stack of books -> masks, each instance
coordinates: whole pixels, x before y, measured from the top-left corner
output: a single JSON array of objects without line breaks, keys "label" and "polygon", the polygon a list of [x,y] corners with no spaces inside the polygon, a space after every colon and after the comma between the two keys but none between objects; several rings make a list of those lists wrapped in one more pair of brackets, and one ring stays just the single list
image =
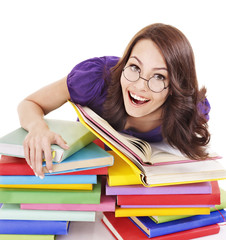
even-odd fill
[{"label": "stack of books", "polygon": [[[25,130],[20,128],[5,136],[0,139],[0,151],[1,155],[0,164],[0,201],[2,204],[0,210],[0,239],[54,239],[55,235],[63,235],[68,233],[69,226],[71,221],[78,221],[91,222],[95,221],[95,217],[96,211],[115,211],[115,197],[111,196],[105,196],[103,191],[101,197],[101,187],[102,177],[108,175],[108,166],[112,166],[114,161],[113,156],[94,143],[95,136],[79,122],[73,122],[54,120],[46,120],[49,126],[66,140],[70,147],[69,150],[63,151],[57,146],[52,146],[53,156],[55,156],[53,168],[53,173],[48,173],[43,161],[43,169],[45,173],[45,178],[41,179],[35,176],[33,171],[26,162],[23,152],[23,140],[27,134]],[[105,184],[102,184],[104,190]]]},{"label": "stack of books", "polygon": [[91,109],[73,104],[80,121],[98,137],[109,147],[113,150],[111,153],[114,157],[115,161],[113,166],[109,168],[108,176],[108,180],[106,184],[106,195],[117,197],[117,204],[115,212],[105,212],[102,221],[117,239],[133,240],[153,238],[153,239],[160,240],[191,239],[218,233],[220,229],[219,223],[225,222],[226,213],[224,209],[226,206],[224,190],[219,189],[218,180],[226,179],[226,171],[221,164],[219,156],[214,153],[209,154],[208,159],[198,161],[187,158],[164,142],[150,145],[139,139],[119,134],[106,122],[94,113]]}]

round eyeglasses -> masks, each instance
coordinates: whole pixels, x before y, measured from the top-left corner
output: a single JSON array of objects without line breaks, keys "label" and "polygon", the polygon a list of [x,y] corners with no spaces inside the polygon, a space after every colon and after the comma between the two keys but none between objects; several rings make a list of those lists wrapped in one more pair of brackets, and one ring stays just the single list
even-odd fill
[{"label": "round eyeglasses", "polygon": [[123,74],[126,79],[131,82],[134,82],[139,80],[140,78],[146,81],[149,88],[152,92],[159,93],[163,91],[163,90],[168,88],[168,86],[165,86],[165,82],[162,75],[158,74],[153,75],[150,79],[146,79],[140,76],[140,71],[133,66],[128,66],[123,69]]}]

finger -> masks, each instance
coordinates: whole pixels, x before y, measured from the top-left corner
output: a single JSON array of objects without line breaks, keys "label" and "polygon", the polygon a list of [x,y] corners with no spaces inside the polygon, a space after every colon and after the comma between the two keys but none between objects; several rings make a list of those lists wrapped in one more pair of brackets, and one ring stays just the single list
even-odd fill
[{"label": "finger", "polygon": [[43,177],[44,177],[42,166],[43,156],[43,152],[42,148],[38,145],[36,148],[35,157],[35,166],[36,164],[35,170],[37,175],[42,178]]},{"label": "finger", "polygon": [[59,135],[55,135],[55,143],[64,149],[69,149],[69,147],[64,139]]},{"label": "finger", "polygon": [[25,159],[28,165],[31,166],[30,156],[30,152],[28,144],[27,144],[25,141],[23,145],[24,149],[24,153]]},{"label": "finger", "polygon": [[50,172],[48,173],[52,173],[52,155],[50,145],[49,147],[45,147],[44,151],[44,155],[46,163],[46,169]]},{"label": "finger", "polygon": [[35,163],[35,149],[33,144],[31,144],[29,149],[29,153],[30,165],[34,172],[36,172],[35,166],[36,168]]}]

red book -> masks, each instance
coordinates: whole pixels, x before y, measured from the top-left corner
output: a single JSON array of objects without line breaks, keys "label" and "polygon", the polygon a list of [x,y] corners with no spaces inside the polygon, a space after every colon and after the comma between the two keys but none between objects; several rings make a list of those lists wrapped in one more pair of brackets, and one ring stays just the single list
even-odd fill
[{"label": "red book", "polygon": [[[145,240],[149,239],[129,218],[125,217],[116,218],[114,214],[114,212],[105,212],[103,213],[104,215],[102,221],[104,224],[116,239],[131,240]],[[165,235],[157,237],[152,238],[150,239],[157,240],[187,240],[201,237],[215,234],[219,233],[220,229],[219,225],[217,224],[213,224],[215,225],[211,225],[184,231]]]},{"label": "red book", "polygon": [[212,193],[208,194],[179,194],[181,195],[175,194],[169,194],[163,195],[165,194],[157,195],[118,195],[117,198],[117,204],[120,205],[219,205],[220,203],[220,191],[219,186],[217,181],[213,181],[215,182],[211,182],[212,188]]},{"label": "red book", "polygon": [[[25,159],[26,158],[21,158],[10,156],[2,155],[0,159],[0,175],[34,175],[34,173],[33,171],[27,163]],[[80,171],[70,172],[59,174],[57,175],[107,175],[108,173],[108,167],[101,167],[103,168],[98,168]]]}]

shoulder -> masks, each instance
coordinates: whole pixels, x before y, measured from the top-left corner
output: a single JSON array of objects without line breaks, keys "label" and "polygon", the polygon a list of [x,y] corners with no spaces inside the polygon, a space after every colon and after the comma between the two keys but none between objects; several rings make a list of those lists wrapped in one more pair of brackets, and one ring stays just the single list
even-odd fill
[{"label": "shoulder", "polygon": [[99,57],[91,58],[87,60],[81,62],[75,66],[69,74],[67,78],[67,84],[70,95],[70,97],[73,102],[88,106],[95,110],[95,106],[98,104],[100,105],[104,102],[107,91],[107,83],[110,79],[110,69],[117,64],[119,58],[114,56],[105,56],[103,57]]}]

